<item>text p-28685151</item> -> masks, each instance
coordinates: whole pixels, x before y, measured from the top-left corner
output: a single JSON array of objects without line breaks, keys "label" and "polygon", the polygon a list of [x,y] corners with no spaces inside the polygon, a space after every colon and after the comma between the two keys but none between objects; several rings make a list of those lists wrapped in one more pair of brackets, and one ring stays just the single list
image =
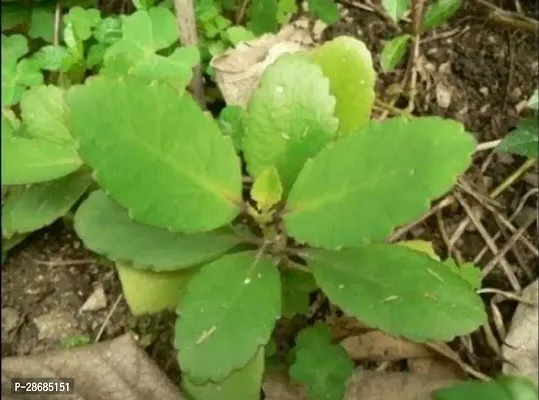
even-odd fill
[{"label": "text p-28685151", "polygon": [[74,394],[74,378],[11,378],[11,394],[17,394]]}]

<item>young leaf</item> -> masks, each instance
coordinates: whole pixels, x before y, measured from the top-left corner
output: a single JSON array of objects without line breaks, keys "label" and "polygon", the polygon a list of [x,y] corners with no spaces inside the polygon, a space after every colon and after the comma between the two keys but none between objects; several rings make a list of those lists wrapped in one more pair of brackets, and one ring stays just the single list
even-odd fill
[{"label": "young leaf", "polygon": [[244,109],[240,106],[236,105],[229,105],[222,110],[217,121],[224,135],[228,135],[231,139],[237,152],[241,152],[241,145],[244,135],[244,129],[243,122],[246,114]]},{"label": "young leaf", "polygon": [[199,271],[199,267],[194,267],[172,271],[161,271],[157,272],[145,270],[129,264],[116,263],[116,267],[122,288],[122,292],[133,315],[153,314],[167,310],[173,310],[181,301],[186,291],[187,286],[190,281]]},{"label": "young leaf", "polygon": [[34,54],[32,58],[37,64],[41,70],[66,72],[79,63],[79,60],[66,48],[62,46],[57,46],[49,45],[41,48]]},{"label": "young leaf", "polygon": [[75,142],[66,125],[66,121],[67,111],[64,99],[64,92],[59,87],[51,85],[45,86],[44,85],[32,88],[23,94],[21,101],[21,114],[28,136],[65,146],[74,146]]},{"label": "young leaf", "polygon": [[285,192],[289,191],[297,176],[307,159],[316,155],[334,136],[338,121],[333,116],[336,101],[329,93],[329,82],[323,75],[321,69],[303,57],[295,55],[284,55],[272,65],[268,67],[261,78],[260,87],[253,92],[247,107],[247,115],[244,126],[245,134],[242,146],[249,173],[256,178],[265,168],[273,166],[277,169]]},{"label": "young leaf", "polygon": [[537,387],[533,382],[525,378],[508,376],[502,376],[494,381],[488,382],[481,382],[477,381],[460,383],[448,388],[440,389],[434,392],[432,396],[434,400],[536,400],[539,395]]},{"label": "young leaf", "polygon": [[324,74],[330,81],[330,91],[336,98],[335,116],[339,119],[339,135],[347,134],[363,126],[370,120],[370,116],[375,97],[374,89],[375,75],[371,55],[364,43],[351,37],[338,37],[313,50],[312,54],[316,63],[321,67]]},{"label": "young leaf", "polygon": [[250,30],[257,36],[267,33],[273,33],[277,31],[278,27],[277,15],[278,9],[277,0],[253,0],[249,9],[249,22],[247,25],[248,29]]},{"label": "young leaf", "polygon": [[264,344],[268,343],[275,322],[280,316],[281,305],[279,273],[272,262],[264,257],[257,259],[254,252],[243,252],[226,256],[203,267],[197,276],[190,282],[187,292],[178,309],[179,316],[175,328],[175,345],[178,350],[178,360],[182,371],[195,383],[200,384],[209,381],[218,382],[223,380],[232,372],[246,365]]},{"label": "young leaf", "polygon": [[268,210],[279,202],[281,198],[283,190],[277,170],[273,166],[265,169],[255,180],[251,189],[251,198],[257,202],[259,210]]},{"label": "young leaf", "polygon": [[455,262],[453,259],[449,258],[442,262],[452,271],[458,275],[463,279],[469,283],[471,287],[475,290],[480,288],[482,281],[481,270],[472,263],[465,263],[459,266]]},{"label": "young leaf", "polygon": [[310,293],[313,292],[317,289],[316,284],[311,274],[296,270],[289,269],[281,274],[282,290],[282,317],[291,318],[298,314],[305,314],[309,311]]},{"label": "young leaf", "polygon": [[155,1],[153,0],[132,0],[133,5],[138,9],[145,9],[147,10],[153,7]]},{"label": "young leaf", "polygon": [[226,30],[226,34],[228,39],[233,46],[237,45],[241,42],[250,40],[255,39],[255,35],[253,33],[242,26],[232,26]]},{"label": "young leaf", "polygon": [[327,24],[333,24],[339,20],[339,10],[334,0],[308,0],[308,4],[309,10],[313,14],[315,18],[319,19]]},{"label": "young leaf", "polygon": [[395,22],[399,22],[404,15],[410,7],[410,0],[382,0],[382,4],[386,12],[391,19]]},{"label": "young leaf", "polygon": [[260,400],[260,391],[265,364],[265,354],[264,347],[260,347],[255,356],[242,368],[233,372],[223,381],[217,383],[209,382],[202,385],[198,385],[189,380],[188,376],[182,376],[181,388],[193,399],[200,400]]},{"label": "young leaf", "polygon": [[110,45],[116,42],[122,38],[122,20],[115,16],[110,16],[101,20],[95,28],[93,34],[95,38],[98,42],[103,44]]},{"label": "young leaf", "polygon": [[2,62],[15,62],[28,53],[28,43],[26,38],[23,35],[15,34],[10,36],[2,35],[1,38],[1,47],[2,49],[1,54]]},{"label": "young leaf", "polygon": [[372,121],[361,130],[323,150],[302,170],[289,196],[284,220],[287,231],[298,240],[315,246],[333,249],[343,246],[355,246],[383,239],[398,225],[405,223],[421,215],[428,210],[429,201],[445,193],[461,173],[469,166],[476,142],[460,123],[435,117],[426,117],[414,119],[395,118],[380,122]]},{"label": "young leaf", "polygon": [[100,23],[101,19],[100,11],[97,9],[87,9],[77,6],[69,9],[69,13],[64,16],[64,24],[72,24],[73,29],[80,40],[85,41],[92,37],[93,29]]},{"label": "young leaf", "polygon": [[406,34],[395,37],[391,40],[385,44],[381,56],[381,61],[380,59],[381,68],[383,72],[388,72],[393,70],[397,64],[401,61],[405,54],[407,49],[409,40],[410,40],[412,35]]},{"label": "young leaf", "polygon": [[495,150],[496,152],[511,153],[530,158],[539,158],[539,124],[537,118],[525,120],[520,122],[515,130],[509,133],[497,147]]},{"label": "young leaf", "polygon": [[88,172],[80,171],[60,179],[29,186],[20,187],[9,195],[2,207],[2,231],[4,235],[9,236],[18,233],[32,232],[50,224],[65,214],[88,188],[92,180]]},{"label": "young leaf", "polygon": [[400,246],[379,243],[357,248],[344,249],[340,251],[312,250],[309,254],[311,260],[310,265],[316,281],[331,301],[337,305],[346,313],[356,317],[368,325],[379,329],[393,336],[403,336],[411,340],[420,342],[431,340],[449,341],[458,335],[470,333],[486,321],[486,316],[481,298],[477,296],[469,284],[442,263],[432,259],[428,255]]},{"label": "young leaf", "polygon": [[7,185],[27,184],[47,181],[63,177],[78,169],[83,164],[76,151],[73,147],[68,147],[45,141],[32,139],[10,135],[3,132],[2,137],[2,149],[1,166],[2,184]]},{"label": "young leaf", "polygon": [[422,23],[422,28],[424,31],[435,28],[441,25],[450,18],[458,11],[462,4],[462,0],[437,0],[428,7],[424,15]]},{"label": "young leaf", "polygon": [[223,136],[214,120],[204,113],[189,95],[179,97],[174,90],[163,84],[147,85],[135,78],[115,79],[94,78],[82,86],[72,88],[68,96],[69,119],[73,134],[79,140],[81,156],[90,167],[94,169],[97,182],[122,206],[128,208],[132,218],[140,222],[187,233],[209,231],[231,222],[238,215],[242,186],[240,163],[230,139]]},{"label": "young leaf", "polygon": [[296,13],[298,8],[295,0],[278,0],[277,16],[277,20],[279,24],[283,25],[287,24],[290,20],[291,16]]},{"label": "young leaf", "polygon": [[155,270],[160,271],[182,269],[209,261],[223,254],[239,243],[239,238],[234,236],[231,232],[212,232],[193,235],[189,235],[174,233],[164,229],[142,224],[131,219],[126,210],[113,201],[102,191],[95,191],[89,197],[79,208],[75,216],[75,230],[87,248],[97,253],[106,255],[108,259],[119,262],[129,262],[134,264],[136,268]]},{"label": "young leaf", "polygon": [[412,240],[408,241],[401,241],[394,244],[402,246],[421,252],[422,252],[428,255],[435,260],[440,261],[439,257],[436,253],[433,246],[432,242],[421,240]]},{"label": "young leaf", "polygon": [[48,43],[53,43],[54,39],[55,25],[55,19],[54,12],[46,8],[35,8],[32,13],[28,34],[30,38],[35,39],[41,39]]},{"label": "young leaf", "polygon": [[290,376],[294,381],[306,385],[309,399],[316,400],[343,400],[346,390],[346,384],[354,371],[354,365],[343,347],[339,345],[332,344],[328,327],[324,325],[319,325],[304,329],[297,337],[295,351],[295,360],[290,369]]}]

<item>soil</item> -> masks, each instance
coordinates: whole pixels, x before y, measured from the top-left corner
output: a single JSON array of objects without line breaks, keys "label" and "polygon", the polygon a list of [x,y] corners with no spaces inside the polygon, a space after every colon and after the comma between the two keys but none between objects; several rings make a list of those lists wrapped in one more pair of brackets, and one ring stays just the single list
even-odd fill
[{"label": "soil", "polygon": [[[31,236],[10,252],[2,268],[2,356],[33,354],[66,345],[66,338],[94,341],[101,330],[100,340],[114,338],[129,330],[136,331],[149,353],[173,380],[178,380],[178,374],[172,342],[173,312],[142,318],[133,317],[120,295],[121,289],[116,272],[85,249],[71,229],[60,222]],[[538,70],[538,43],[535,34],[508,28],[486,21],[484,11],[471,1],[448,24],[425,35],[417,65],[418,77],[415,113],[458,119],[481,142],[502,138],[522,116],[522,106],[537,86]],[[354,1],[347,1],[342,8],[343,20],[325,29],[323,40],[345,34],[357,37],[365,42],[373,54],[377,69],[383,44],[400,32],[379,13],[359,8]],[[476,156],[474,165],[464,179],[480,195],[485,195],[517,169],[524,161],[521,157],[502,155],[489,156],[490,152],[483,152]],[[538,185],[534,170],[499,196],[493,205],[496,212],[508,218],[529,190]],[[537,258],[519,242],[515,252],[508,252],[507,259],[523,287],[537,276]],[[454,245],[455,252],[465,261],[472,261],[485,245],[481,234],[471,225]],[[433,241],[440,254],[448,253],[437,219],[434,215],[409,232],[405,238],[420,238]],[[393,73],[379,74],[377,89],[378,97],[388,103],[395,95],[395,84],[402,81],[407,71],[403,62]],[[474,337],[479,345],[474,364],[488,374],[499,371],[499,361],[482,336]],[[461,206],[455,205],[445,208],[440,218],[450,237],[465,216]],[[462,192],[469,203],[481,213],[480,220],[491,235],[501,230],[495,217],[469,194]],[[498,266],[486,279],[484,285],[504,290],[512,290],[505,275]],[[102,289],[106,294],[106,304],[94,311],[80,311],[84,303],[95,291]],[[513,301],[500,306],[505,322],[509,321],[515,305]],[[521,2],[529,16],[537,17],[538,11],[536,2]],[[537,243],[537,229],[533,223],[524,235],[533,243]],[[535,212],[536,196],[529,196],[523,210]],[[497,6],[514,11],[515,1],[502,1]],[[496,245],[501,248],[512,233],[504,231]],[[484,265],[493,257],[488,251],[478,264]],[[403,100],[399,99],[395,106],[402,106]]]}]

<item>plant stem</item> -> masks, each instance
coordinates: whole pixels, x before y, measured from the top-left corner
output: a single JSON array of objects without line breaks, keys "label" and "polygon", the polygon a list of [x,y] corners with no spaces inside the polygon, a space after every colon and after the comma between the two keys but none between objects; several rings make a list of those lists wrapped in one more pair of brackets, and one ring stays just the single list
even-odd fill
[{"label": "plant stem", "polygon": [[499,23],[516,28],[531,31],[538,33],[539,31],[539,22],[532,18],[527,17],[523,15],[502,9],[491,3],[485,0],[475,0],[478,4],[482,6],[491,10],[489,18]]},{"label": "plant stem", "polygon": [[532,167],[537,163],[537,159],[529,159],[524,163],[497,187],[490,193],[490,198],[494,198],[498,196],[522,176],[526,171]]},{"label": "plant stem", "polygon": [[[183,46],[189,46],[198,47],[198,40],[196,28],[196,23],[193,2],[193,0],[174,0],[174,5],[180,33],[180,41]],[[205,101],[201,65],[196,65],[193,70],[193,77],[190,86],[193,96],[198,102],[201,107],[205,109]]]}]

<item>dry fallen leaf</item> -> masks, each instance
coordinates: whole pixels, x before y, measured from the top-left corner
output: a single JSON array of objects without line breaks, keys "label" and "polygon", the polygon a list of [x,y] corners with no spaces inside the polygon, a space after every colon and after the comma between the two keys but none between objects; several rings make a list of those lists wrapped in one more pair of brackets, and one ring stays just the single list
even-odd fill
[{"label": "dry fallen leaf", "polygon": [[171,400],[187,400],[159,368],[137,344],[132,334],[126,334],[113,340],[83,347],[56,351],[24,357],[10,357],[2,359],[2,400],[36,400],[40,398],[33,395],[10,395],[10,380],[16,377],[20,378],[39,377],[67,377],[74,378],[76,395],[70,396],[66,395],[48,396],[47,399],[72,400],[76,399],[87,400],[146,400],[150,399]]},{"label": "dry fallen leaf", "polygon": [[502,355],[508,362],[503,365],[503,373],[528,377],[537,384],[539,371],[538,365],[539,361],[538,354],[539,335],[538,330],[539,319],[538,310],[538,297],[539,281],[537,280],[524,289],[521,296],[524,300],[535,305],[534,307],[524,303],[520,303],[517,308],[513,317],[509,331],[505,339],[505,343],[502,348]]}]

